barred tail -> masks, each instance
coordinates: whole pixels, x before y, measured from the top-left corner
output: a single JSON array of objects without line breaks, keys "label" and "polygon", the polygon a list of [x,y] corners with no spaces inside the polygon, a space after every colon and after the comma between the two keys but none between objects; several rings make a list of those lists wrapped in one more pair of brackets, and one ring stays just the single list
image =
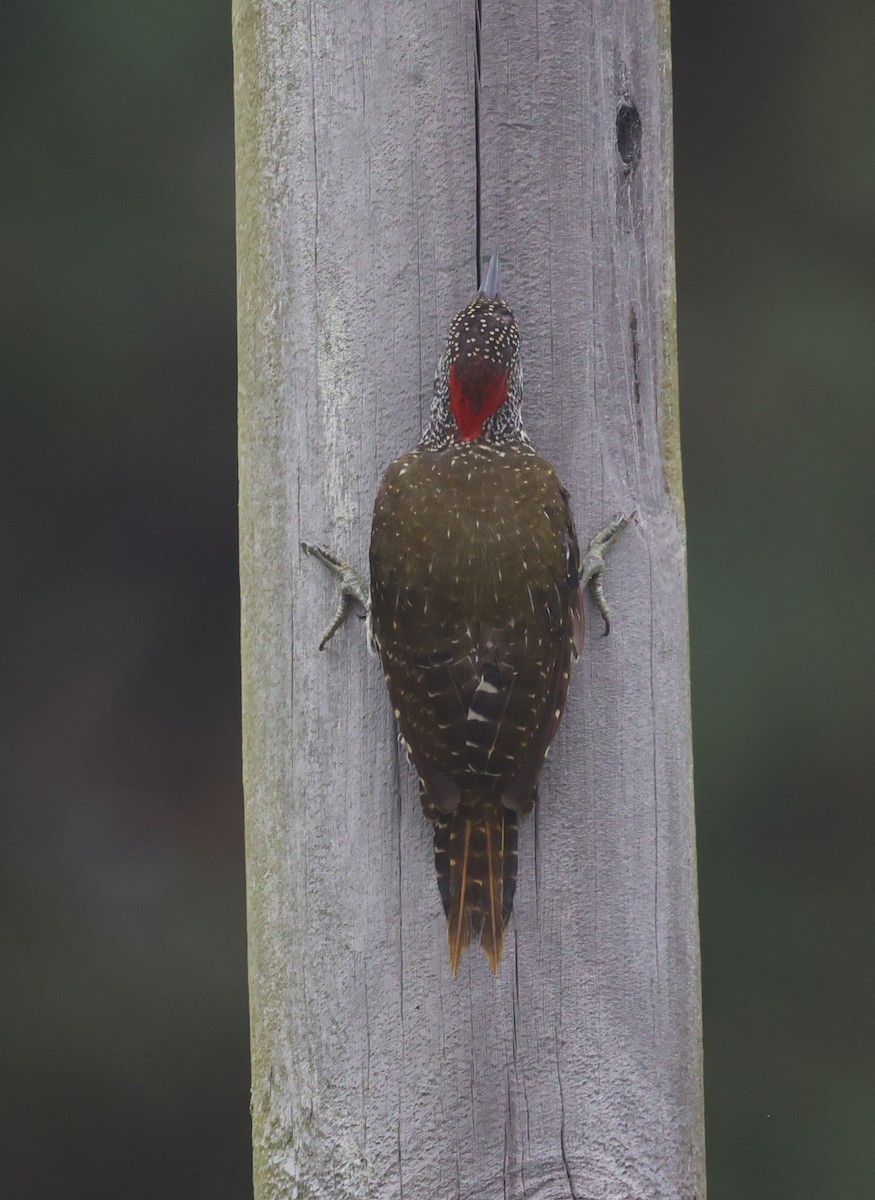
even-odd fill
[{"label": "barred tail", "polygon": [[435,860],[439,887],[447,919],[451,970],[456,975],[465,948],[478,937],[493,972],[497,972],[502,954],[504,932],[511,914],[516,881],[517,851],[517,814],[504,807],[497,796],[465,795],[453,814],[435,814]]}]

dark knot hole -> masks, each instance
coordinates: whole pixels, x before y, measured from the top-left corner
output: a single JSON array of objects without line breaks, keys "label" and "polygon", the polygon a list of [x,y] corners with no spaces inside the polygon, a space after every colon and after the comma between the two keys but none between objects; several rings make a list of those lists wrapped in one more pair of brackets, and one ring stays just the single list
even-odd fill
[{"label": "dark knot hole", "polygon": [[625,96],[619,103],[616,119],[617,148],[624,165],[624,173],[630,174],[641,157],[642,125],[640,113],[634,99]]}]

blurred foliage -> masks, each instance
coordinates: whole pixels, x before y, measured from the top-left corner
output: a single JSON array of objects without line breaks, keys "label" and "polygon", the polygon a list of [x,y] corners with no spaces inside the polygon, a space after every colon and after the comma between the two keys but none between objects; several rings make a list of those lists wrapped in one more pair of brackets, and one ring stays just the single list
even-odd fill
[{"label": "blurred foliage", "polygon": [[[0,1193],[25,1200],[199,1200],[250,1196],[237,636],[232,98],[229,5],[216,0],[40,1],[9,11],[0,114],[5,172],[1,223],[4,467],[0,477],[3,603],[0,870],[3,1033],[0,1049]],[[873,840],[870,631],[873,542],[865,516],[871,488],[875,201],[875,140],[857,118],[875,25],[872,4],[852,0],[832,19],[810,1],[731,5],[674,0],[678,258],[683,424],[689,538],[711,1200],[867,1200],[875,1191],[875,1084],[870,864]]]},{"label": "blurred foliage", "polygon": [[0,478],[3,606],[0,868],[3,1037],[0,1041],[0,1194],[21,1200],[246,1197],[249,1185],[247,1021],[240,770],[236,550],[234,235],[230,20],[226,3],[48,1],[6,13],[7,57],[0,104],[4,168],[2,236],[4,467]]},{"label": "blurred foliage", "polygon": [[875,8],[853,2],[836,18],[810,3],[704,5],[676,0],[674,10],[676,192],[681,382],[689,551],[693,692],[704,980],[709,1200],[862,1200],[875,1194],[875,964],[871,955],[873,806],[871,614],[875,564],[867,511],[872,495],[871,447],[875,442],[875,277],[875,139],[854,120],[854,81],[868,77]]}]

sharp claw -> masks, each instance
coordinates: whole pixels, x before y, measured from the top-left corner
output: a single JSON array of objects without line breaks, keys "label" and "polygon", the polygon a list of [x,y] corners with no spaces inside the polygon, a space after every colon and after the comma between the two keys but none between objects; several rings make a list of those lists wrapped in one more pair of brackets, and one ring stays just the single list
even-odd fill
[{"label": "sharp claw", "polygon": [[323,652],[335,634],[345,622],[352,611],[355,604],[360,604],[365,610],[363,617],[367,615],[369,601],[366,586],[360,577],[351,567],[332,552],[317,544],[301,541],[300,546],[301,550],[318,561],[340,580],[339,597],[333,621],[323,635],[318,648]]},{"label": "sharp claw", "polygon": [[326,548],[319,545],[302,541],[300,544],[302,550],[307,554],[323,564],[329,570],[335,574],[341,574],[346,568],[339,558]]},{"label": "sharp claw", "polygon": [[593,538],[581,564],[580,577],[582,587],[591,586],[593,600],[598,608],[604,623],[604,637],[610,636],[611,627],[610,610],[604,595],[603,584],[604,561],[605,555],[636,515],[634,512],[630,514],[619,514],[614,517],[610,524]]},{"label": "sharp claw", "polygon": [[610,614],[610,610],[604,594],[602,573],[603,567],[602,563],[602,569],[591,578],[591,583],[593,599],[602,617],[605,626],[603,636],[605,637],[609,636],[611,627]]}]

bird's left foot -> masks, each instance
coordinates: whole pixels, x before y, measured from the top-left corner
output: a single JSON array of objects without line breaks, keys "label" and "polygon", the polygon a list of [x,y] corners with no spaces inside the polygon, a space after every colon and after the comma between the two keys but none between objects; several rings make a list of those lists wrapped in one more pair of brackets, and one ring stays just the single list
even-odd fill
[{"label": "bird's left foot", "polygon": [[370,608],[369,591],[360,574],[346,562],[324,547],[301,541],[301,549],[318,561],[338,579],[340,584],[338,601],[334,618],[321,639],[319,649],[324,650],[328,643],[345,622],[357,604],[363,609],[363,617],[368,615]]},{"label": "bird's left foot", "polygon": [[608,636],[611,628],[610,610],[605,597],[603,587],[604,557],[609,548],[614,544],[633,518],[634,514],[625,515],[621,514],[614,518],[610,524],[592,539],[581,563],[580,574],[581,587],[585,589],[589,585],[594,600],[601,614],[605,627],[604,636]]}]

